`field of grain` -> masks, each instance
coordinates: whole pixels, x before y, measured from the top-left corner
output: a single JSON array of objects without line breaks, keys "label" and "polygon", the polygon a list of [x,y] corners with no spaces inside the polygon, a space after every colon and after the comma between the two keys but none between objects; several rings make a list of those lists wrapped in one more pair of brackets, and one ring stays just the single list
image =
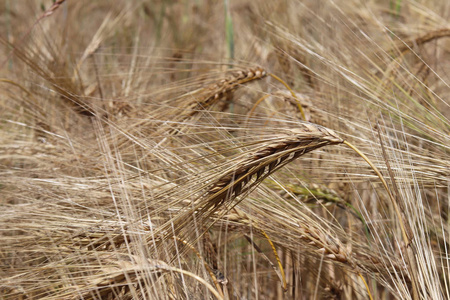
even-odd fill
[{"label": "field of grain", "polygon": [[450,1],[437,0],[241,0],[210,1],[206,0],[95,0],[0,0],[0,299],[418,299],[450,299]]}]

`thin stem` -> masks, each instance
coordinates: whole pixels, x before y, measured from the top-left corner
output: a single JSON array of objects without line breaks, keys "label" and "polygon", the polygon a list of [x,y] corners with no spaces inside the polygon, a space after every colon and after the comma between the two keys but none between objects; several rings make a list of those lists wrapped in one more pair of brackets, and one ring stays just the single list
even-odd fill
[{"label": "thin stem", "polygon": [[282,279],[282,286],[284,291],[287,291],[287,284],[285,275],[284,270],[282,266],[282,264],[278,254],[274,245],[264,230],[260,228],[258,228],[263,235],[265,236],[269,243],[272,249],[278,264],[280,271]]},{"label": "thin stem", "polygon": [[365,286],[370,300],[373,300],[373,297],[372,296],[368,285],[361,273],[358,272],[358,274],[362,280]]},{"label": "thin stem", "polygon": [[306,121],[306,117],[304,111],[298,98],[294,91],[291,89],[287,83],[277,76],[271,73],[269,73],[270,76],[278,81],[284,85],[290,92],[293,98],[296,99],[297,105],[298,108],[302,116],[302,119]]}]

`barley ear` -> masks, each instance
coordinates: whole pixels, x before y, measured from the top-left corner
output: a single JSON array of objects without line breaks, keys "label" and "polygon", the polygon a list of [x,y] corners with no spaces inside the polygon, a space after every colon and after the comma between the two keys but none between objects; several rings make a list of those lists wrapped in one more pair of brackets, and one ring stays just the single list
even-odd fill
[{"label": "barley ear", "polygon": [[[287,164],[295,160],[305,154],[328,145],[335,145],[345,142],[331,130],[321,126],[310,123],[299,123],[298,128],[282,135],[279,135],[275,142],[272,140],[263,144],[252,153],[244,153],[240,159],[230,168],[223,170],[222,175],[215,180],[210,186],[206,193],[198,199],[194,201],[194,205],[188,209],[182,211],[173,219],[162,228],[167,234],[174,224],[176,236],[183,237],[178,234],[184,230],[186,235],[191,233],[187,232],[183,228],[190,228],[189,223],[207,221],[217,210],[224,207],[230,209],[233,207],[261,183],[267,177]],[[238,197],[239,201],[235,201]]]}]

